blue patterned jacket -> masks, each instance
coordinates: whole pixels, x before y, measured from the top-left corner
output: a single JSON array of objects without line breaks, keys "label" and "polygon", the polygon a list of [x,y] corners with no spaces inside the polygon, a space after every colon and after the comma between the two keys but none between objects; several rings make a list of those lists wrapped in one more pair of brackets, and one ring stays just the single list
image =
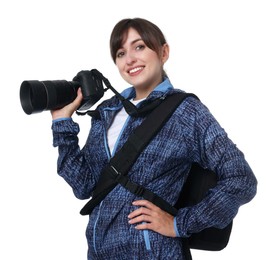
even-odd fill
[{"label": "blue patterned jacket", "polygon": [[[86,233],[88,244],[88,259],[183,259],[181,245],[179,237],[187,237],[194,233],[211,226],[224,228],[236,215],[240,206],[250,201],[256,193],[257,181],[243,154],[229,138],[226,133],[209,111],[199,100],[189,97],[177,108],[171,118],[141,154],[129,173],[130,179],[154,192],[174,206],[187,175],[192,162],[198,162],[201,166],[213,170],[217,173],[219,180],[218,184],[201,203],[195,206],[180,209],[175,219],[176,238],[165,237],[153,231],[139,231],[128,223],[128,216],[135,208],[132,203],[137,197],[119,185],[95,208],[90,216]],[[107,142],[107,131],[111,124],[115,115],[123,107],[118,99],[114,97],[103,102],[98,108],[101,118],[97,119],[93,118],[88,138],[84,147],[80,149],[78,142],[79,125],[71,119],[54,121],[52,127],[54,140],[53,144],[59,148],[58,169],[58,174],[64,178],[72,188],[76,197],[80,199],[89,199],[102,169],[108,162],[111,157]],[[132,131],[142,122],[143,118],[128,117],[115,146],[117,151],[123,145]],[[151,93],[147,99],[153,99],[166,95],[170,95],[181,90],[175,89],[167,78]],[[136,95],[133,88],[129,88],[122,93],[123,96],[131,98]]]}]

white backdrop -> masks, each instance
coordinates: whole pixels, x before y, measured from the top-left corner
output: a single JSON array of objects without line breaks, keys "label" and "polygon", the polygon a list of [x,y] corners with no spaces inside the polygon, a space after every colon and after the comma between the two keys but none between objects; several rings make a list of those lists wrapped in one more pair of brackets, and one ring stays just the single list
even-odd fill
[{"label": "white backdrop", "polygon": [[[273,259],[279,259],[277,241],[271,238],[272,234],[278,234],[278,191],[279,171],[277,167],[278,153],[278,95],[275,89],[279,84],[279,15],[278,1],[264,0],[206,1],[139,1],[37,0],[15,0],[0,2],[0,17],[1,113],[1,160],[0,201],[1,205],[0,224],[0,259],[8,260],[23,259],[34,260],[65,259],[69,260],[86,259],[87,246],[85,236],[87,217],[79,216],[79,210],[85,204],[73,196],[71,189],[56,173],[57,150],[52,147],[51,119],[49,111],[29,116],[22,111],[19,99],[19,88],[22,81],[34,79],[41,80],[72,79],[79,70],[97,68],[108,78],[114,87],[120,91],[128,86],[120,77],[109,55],[109,36],[113,27],[120,19],[130,17],[141,17],[149,19],[159,26],[165,34],[171,49],[171,56],[166,65],[166,70],[174,86],[197,94],[208,107],[238,146],[245,154],[259,181],[258,193],[254,200],[241,208],[235,220],[229,246],[221,252],[211,252],[193,251],[194,260]],[[80,141],[81,145],[85,142],[89,127],[90,117],[74,117],[81,125]]]}]

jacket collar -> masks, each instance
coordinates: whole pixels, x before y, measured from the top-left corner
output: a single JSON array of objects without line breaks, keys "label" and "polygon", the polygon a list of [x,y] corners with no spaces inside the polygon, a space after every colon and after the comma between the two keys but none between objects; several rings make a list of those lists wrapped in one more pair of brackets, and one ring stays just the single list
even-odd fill
[{"label": "jacket collar", "polygon": [[[149,95],[145,100],[139,103],[139,105],[146,102],[147,101],[151,101],[154,99],[160,98],[165,96],[174,91],[174,88],[169,79],[169,78],[165,77],[163,82],[160,83]],[[122,108],[122,104],[119,99],[115,96],[114,96],[110,99],[106,100],[100,104],[99,108],[103,110],[118,110]],[[133,86],[124,90],[121,94],[125,99],[130,99],[135,98],[136,94],[135,88]]]},{"label": "jacket collar", "polygon": [[[156,98],[163,95],[168,92],[168,91],[173,89],[173,87],[169,79],[170,78],[165,77],[163,82],[162,82],[151,92],[147,98],[148,99],[155,97]],[[124,90],[121,94],[125,99],[131,99],[135,97],[136,96],[136,92],[134,87],[133,86]]]}]

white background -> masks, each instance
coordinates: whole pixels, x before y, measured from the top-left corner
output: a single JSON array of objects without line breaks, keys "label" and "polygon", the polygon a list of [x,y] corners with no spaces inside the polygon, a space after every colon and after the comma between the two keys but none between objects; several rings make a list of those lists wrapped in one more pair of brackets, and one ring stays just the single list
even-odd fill
[{"label": "white background", "polygon": [[[229,247],[220,252],[209,252],[193,251],[194,260],[267,259],[279,259],[278,246],[278,173],[278,95],[275,91],[279,84],[279,14],[278,1],[265,0],[203,1],[105,1],[81,0],[73,1],[7,0],[0,3],[0,11],[1,119],[0,240],[0,259],[57,260],[65,259],[69,260],[86,259],[87,246],[85,236],[87,217],[79,216],[79,210],[85,204],[73,196],[71,189],[56,173],[57,149],[52,147],[51,119],[49,112],[27,116],[22,110],[19,99],[19,90],[21,81],[35,79],[39,80],[72,79],[79,70],[97,68],[109,79],[113,86],[120,91],[127,87],[110,58],[109,49],[109,36],[113,27],[120,19],[130,17],[141,17],[149,19],[159,26],[165,34],[171,49],[170,58],[165,68],[174,86],[197,94],[208,107],[228,133],[231,138],[245,154],[258,179],[258,194],[252,202],[240,208],[239,213],[235,219]],[[81,125],[80,142],[83,145],[88,133],[90,117],[74,117]]]}]

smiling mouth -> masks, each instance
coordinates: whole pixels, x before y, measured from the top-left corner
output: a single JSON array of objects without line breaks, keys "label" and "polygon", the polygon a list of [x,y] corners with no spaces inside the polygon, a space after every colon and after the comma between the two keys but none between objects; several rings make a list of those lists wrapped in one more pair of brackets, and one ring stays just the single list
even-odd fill
[{"label": "smiling mouth", "polygon": [[133,74],[138,72],[142,70],[143,70],[144,67],[137,67],[135,68],[134,68],[128,71],[129,74]]}]

